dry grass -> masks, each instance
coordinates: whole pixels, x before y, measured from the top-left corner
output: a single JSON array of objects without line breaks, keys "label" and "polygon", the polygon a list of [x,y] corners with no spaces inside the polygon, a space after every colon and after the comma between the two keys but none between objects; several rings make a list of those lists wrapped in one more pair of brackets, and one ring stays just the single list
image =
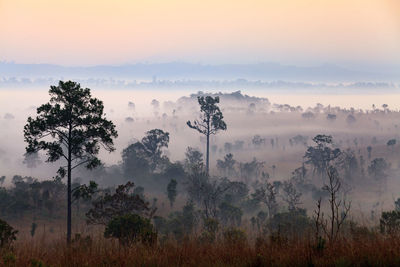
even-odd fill
[{"label": "dry grass", "polygon": [[[50,241],[42,240],[34,241],[27,239],[16,242],[12,250],[1,252],[1,261],[4,265],[4,259],[9,259],[9,266],[157,266],[400,266],[400,240],[395,237],[386,237],[376,234],[350,235],[333,244],[326,244],[324,248],[317,248],[311,240],[284,241],[280,242],[260,239],[255,242],[231,243],[220,240],[214,243],[201,243],[197,240],[186,240],[180,243],[170,241],[152,246],[137,245],[129,248],[120,246],[115,240],[107,240],[98,235],[89,241],[82,240],[73,243],[69,248],[61,237],[57,240]],[[36,261],[36,265],[32,265],[32,261]]]}]

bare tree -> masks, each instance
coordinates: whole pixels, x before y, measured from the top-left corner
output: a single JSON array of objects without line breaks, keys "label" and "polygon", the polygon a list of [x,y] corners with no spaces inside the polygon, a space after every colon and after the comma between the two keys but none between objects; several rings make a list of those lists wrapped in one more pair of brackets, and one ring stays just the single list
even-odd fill
[{"label": "bare tree", "polygon": [[347,203],[345,199],[340,199],[340,194],[342,190],[342,186],[337,169],[330,165],[327,169],[328,183],[322,188],[329,193],[329,200],[330,214],[327,220],[329,220],[320,224],[324,232],[330,241],[332,242],[336,240],[340,232],[341,228],[349,213],[351,205],[351,201]]}]

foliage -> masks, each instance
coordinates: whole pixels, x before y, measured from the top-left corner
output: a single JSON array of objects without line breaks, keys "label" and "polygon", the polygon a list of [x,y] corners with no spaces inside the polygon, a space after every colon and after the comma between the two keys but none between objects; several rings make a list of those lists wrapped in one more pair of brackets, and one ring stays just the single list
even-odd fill
[{"label": "foliage", "polygon": [[76,187],[72,190],[72,194],[75,200],[84,199],[82,200],[87,200],[91,199],[94,194],[98,192],[98,184],[93,181],[90,181],[88,186],[84,184]]},{"label": "foliage", "polygon": [[115,150],[112,139],[117,137],[117,132],[113,123],[105,118],[104,111],[104,107],[102,101],[92,97],[89,88],[82,89],[79,83],[68,81],[66,82],[60,81],[58,86],[51,86],[49,91],[50,97],[50,101],[37,108],[37,118],[28,117],[27,123],[24,127],[24,138],[28,145],[26,149],[27,154],[36,153],[41,150],[47,151],[47,162],[54,162],[62,158],[67,161],[67,167],[61,166],[57,172],[60,177],[68,176],[67,185],[67,206],[68,210],[67,223],[67,241],[69,242],[71,238],[71,205],[72,201],[71,192],[71,172],[75,168],[84,164],[87,169],[92,169],[102,164],[97,156],[101,146],[110,152]]},{"label": "foliage", "polygon": [[56,209],[57,206],[62,208],[65,200],[65,185],[58,180],[37,181],[31,177],[24,177],[17,175],[15,175],[12,179],[14,186],[9,188],[0,187],[0,211],[3,216],[12,217],[20,217],[25,213],[34,211],[38,215],[51,216],[60,209]]},{"label": "foliage", "polygon": [[99,196],[97,199],[92,202],[92,208],[86,213],[87,219],[87,224],[95,224],[106,225],[114,218],[132,214],[137,214],[151,218],[155,211],[155,209],[149,207],[149,203],[145,201],[142,197],[136,194],[133,194],[134,186],[133,182],[128,182],[124,185],[119,185],[113,194],[107,192],[103,195]]},{"label": "foliage", "polygon": [[153,129],[145,133],[147,135],[139,142],[133,143],[123,150],[122,155],[122,165],[124,172],[126,178],[132,180],[132,179],[136,180],[146,178],[153,172],[157,170],[159,171],[163,170],[169,161],[167,157],[162,154],[162,149],[168,147],[169,139],[169,133],[159,129]]},{"label": "foliage", "polygon": [[351,180],[355,178],[357,178],[360,173],[360,170],[358,161],[354,152],[349,149],[347,151],[343,153],[343,157],[342,161],[340,165],[343,168],[344,172],[344,178],[347,180]]},{"label": "foliage", "polygon": [[[77,162],[74,167],[85,164],[87,168],[93,168],[99,165],[100,161],[96,156],[98,153],[101,145],[108,151],[114,151],[113,138],[117,137],[117,133],[114,124],[104,118],[104,109],[103,102],[91,96],[90,88],[81,89],[80,84],[70,81],[66,82],[60,81],[58,86],[51,86],[49,91],[50,97],[49,103],[44,104],[37,109],[37,118],[28,117],[28,122],[24,128],[24,136],[25,140],[28,144],[26,150],[28,154],[35,153],[40,150],[45,150],[48,156],[47,161],[52,162],[56,161],[61,158],[65,158],[68,162],[73,161]],[[62,177],[66,172],[65,168],[61,168],[58,173]],[[51,137],[53,141],[47,139]]]},{"label": "foliage", "polygon": [[193,201],[203,208],[202,209],[206,218],[216,218],[219,212],[218,207],[225,198],[231,188],[232,190],[236,183],[230,181],[226,178],[222,179],[212,179],[204,172],[200,173],[195,173],[189,176],[187,182],[187,190],[190,200]]},{"label": "foliage", "polygon": [[389,165],[384,158],[376,158],[375,159],[371,161],[370,165],[368,167],[368,172],[370,176],[377,180],[384,180],[388,175],[387,176],[387,171],[389,167]]},{"label": "foliage", "polygon": [[137,242],[148,244],[152,244],[156,242],[157,234],[154,230],[152,225],[149,219],[144,218],[136,214],[128,214],[116,217],[111,220],[107,225],[105,229],[104,236],[107,238],[117,238],[122,245],[131,245]]},{"label": "foliage", "polygon": [[19,232],[16,230],[5,221],[0,219],[0,248],[5,248],[9,247],[12,243],[12,242],[16,240],[16,234]]},{"label": "foliage", "polygon": [[245,231],[244,231],[240,229],[231,227],[223,231],[223,235],[224,241],[230,244],[241,245],[245,242],[246,242],[247,239]]},{"label": "foliage", "polygon": [[270,218],[276,214],[278,206],[277,203],[276,197],[277,193],[276,189],[274,185],[268,182],[263,183],[259,188],[256,188],[255,192],[252,194],[253,198],[259,200],[257,201],[262,202],[267,206],[268,210],[268,215]]},{"label": "foliage", "polygon": [[236,207],[227,202],[222,202],[219,206],[219,217],[221,222],[225,225],[236,226],[240,226],[242,218],[243,213],[242,210],[238,207]]},{"label": "foliage", "polygon": [[291,210],[296,210],[297,207],[300,203],[301,205],[300,198],[302,194],[302,193],[297,190],[294,184],[291,180],[288,180],[283,182],[283,193],[282,197],[284,201],[288,204],[288,208],[291,212]]},{"label": "foliage", "polygon": [[396,139],[390,139],[387,143],[388,148],[390,146],[394,147],[392,146],[396,145]]},{"label": "foliage", "polygon": [[34,153],[25,153],[24,155],[24,159],[23,163],[29,168],[34,168],[38,166],[38,165],[43,162],[41,161],[39,156],[37,152],[32,152]]},{"label": "foliage", "polygon": [[386,234],[391,235],[398,234],[400,229],[400,211],[392,211],[382,212],[382,214],[380,220],[380,230],[382,234]]},{"label": "foliage", "polygon": [[217,219],[211,218],[205,218],[203,222],[203,231],[200,237],[200,241],[208,243],[211,243],[215,241],[216,239],[216,235],[219,228],[219,222]]},{"label": "foliage", "polygon": [[237,161],[233,159],[233,155],[231,153],[224,155],[224,160],[217,160],[217,169],[222,173],[220,174],[224,175],[228,177],[233,176],[236,174],[235,168],[236,162]]},{"label": "foliage", "polygon": [[167,187],[167,192],[168,198],[170,202],[171,207],[172,207],[177,195],[177,189],[176,191],[177,183],[175,179],[171,179],[171,180]]},{"label": "foliage", "polygon": [[306,160],[305,163],[313,166],[314,170],[312,174],[317,173],[324,181],[326,176],[326,171],[329,165],[342,154],[339,148],[333,148],[333,143],[332,136],[326,135],[317,135],[312,139],[316,144],[316,146],[309,146],[304,156]]},{"label": "foliage", "polygon": [[198,150],[192,147],[187,147],[187,149],[185,153],[185,160],[184,162],[186,171],[189,173],[194,172],[198,172],[202,170],[203,168],[204,163],[203,160],[203,154]]},{"label": "foliage", "polygon": [[253,180],[255,180],[259,179],[263,177],[269,177],[269,175],[262,172],[262,170],[265,164],[265,162],[259,161],[255,158],[253,158],[253,160],[249,162],[241,163],[239,163],[239,174],[241,179],[247,183],[249,183]]},{"label": "foliage", "polygon": [[143,178],[148,176],[150,172],[151,168],[150,167],[150,163],[148,157],[148,153],[144,145],[140,141],[130,145],[122,151],[122,166],[125,177],[130,180],[135,179]]},{"label": "foliage", "polygon": [[267,227],[271,232],[275,232],[279,230],[280,234],[288,238],[302,237],[310,229],[312,225],[311,220],[307,216],[305,209],[294,209],[287,212],[278,213],[274,215],[271,219],[269,219],[267,223]]},{"label": "foliage", "polygon": [[172,234],[177,241],[182,241],[184,237],[190,236],[196,228],[199,217],[199,213],[195,209],[195,205],[191,202],[187,202],[181,211],[174,212],[169,215],[167,219],[157,216],[155,216],[153,220],[157,230],[161,233],[166,236]]},{"label": "foliage", "polygon": [[148,156],[150,160],[150,169],[153,171],[160,166],[165,158],[163,158],[162,154],[162,150],[164,147],[167,148],[169,143],[169,133],[164,131],[160,129],[153,129],[147,132],[146,131],[146,136],[142,139],[142,143],[144,146],[147,152]]}]

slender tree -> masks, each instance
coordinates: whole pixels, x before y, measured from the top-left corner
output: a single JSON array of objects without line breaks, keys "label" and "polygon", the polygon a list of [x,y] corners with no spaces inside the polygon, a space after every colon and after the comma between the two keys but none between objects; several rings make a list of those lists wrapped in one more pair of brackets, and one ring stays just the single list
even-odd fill
[{"label": "slender tree", "polygon": [[207,143],[206,154],[206,173],[209,174],[209,151],[210,135],[214,135],[220,130],[226,130],[227,126],[223,119],[223,115],[218,106],[217,105],[219,102],[219,97],[203,96],[198,96],[198,102],[200,106],[200,110],[201,112],[199,120],[194,120],[193,123],[187,120],[187,125],[191,128],[196,130],[200,133],[206,136]]},{"label": "slender tree", "polygon": [[167,195],[170,202],[170,204],[171,208],[172,208],[176,198],[177,194],[177,181],[175,179],[171,179],[167,186]]},{"label": "slender tree", "polygon": [[24,128],[24,136],[25,140],[28,144],[25,151],[29,154],[38,152],[40,150],[46,151],[48,157],[47,162],[54,162],[62,158],[66,161],[67,165],[60,167],[57,173],[60,178],[67,176],[67,242],[69,243],[71,239],[71,205],[72,201],[71,194],[71,184],[72,170],[82,165],[91,170],[102,163],[97,156],[101,147],[110,152],[114,151],[113,138],[117,137],[117,132],[113,123],[105,118],[103,102],[91,96],[90,89],[81,87],[79,83],[68,81],[66,82],[60,81],[58,86],[51,86],[49,91],[50,101],[37,108],[37,114],[36,118],[29,117]]}]

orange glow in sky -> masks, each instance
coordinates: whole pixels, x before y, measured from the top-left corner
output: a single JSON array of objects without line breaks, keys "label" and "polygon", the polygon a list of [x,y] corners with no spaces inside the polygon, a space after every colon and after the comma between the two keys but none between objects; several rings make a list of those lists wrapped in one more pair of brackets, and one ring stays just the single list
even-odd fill
[{"label": "orange glow in sky", "polygon": [[394,0],[139,0],[0,0],[0,59],[25,63],[53,63],[71,65],[116,64],[139,62],[159,62],[175,60],[208,63],[245,63],[265,61],[274,61],[286,63],[357,62],[400,64],[400,1]]}]

